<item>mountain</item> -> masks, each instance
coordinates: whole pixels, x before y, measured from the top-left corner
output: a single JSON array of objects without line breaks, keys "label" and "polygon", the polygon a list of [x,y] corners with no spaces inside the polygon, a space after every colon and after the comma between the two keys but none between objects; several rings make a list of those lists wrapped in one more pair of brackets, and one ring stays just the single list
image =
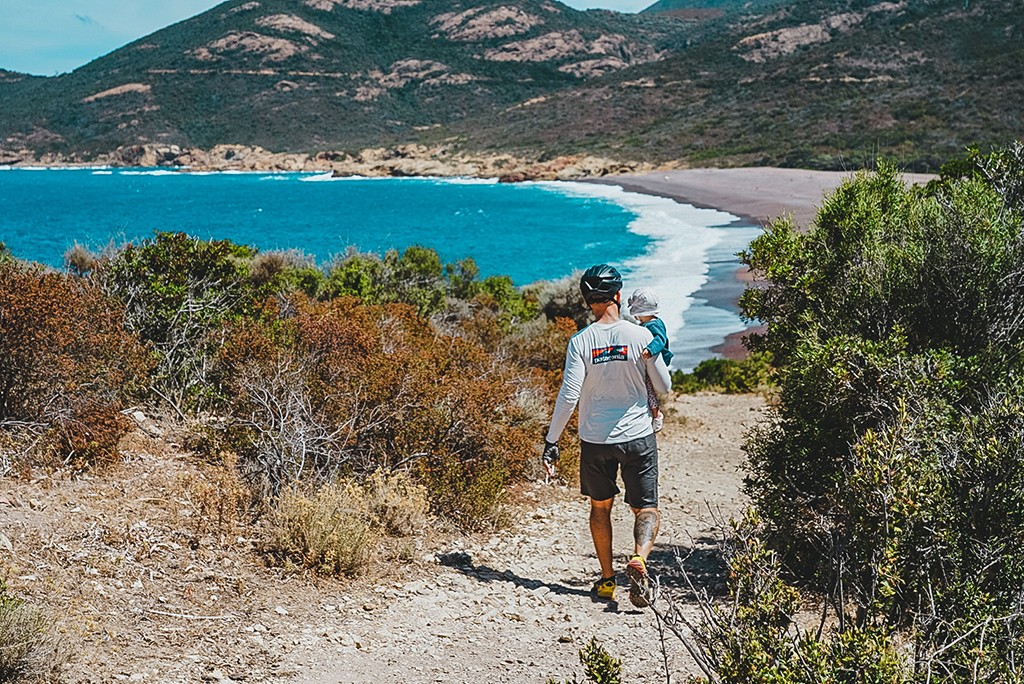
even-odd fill
[{"label": "mountain", "polygon": [[455,129],[479,141],[516,140],[520,145],[560,154],[583,150],[615,157],[706,164],[776,165],[839,169],[871,164],[878,154],[894,158],[912,170],[931,171],[969,146],[1001,145],[1023,136],[1020,114],[1024,107],[1024,29],[1017,0],[901,0],[897,2],[808,0],[756,7],[702,22],[702,33],[682,51],[656,63],[642,65],[568,88],[528,108],[508,110],[483,122],[466,122]]},{"label": "mountain", "polygon": [[68,74],[47,79],[0,71],[0,148],[92,156],[124,145],[148,143],[208,148],[219,143],[257,145],[281,152],[353,151],[416,142],[482,152],[516,152],[537,158],[590,152],[620,159],[697,164],[774,164],[832,168],[862,164],[883,153],[916,170],[930,170],[968,146],[999,145],[1021,135],[1018,113],[1024,109],[1024,30],[1016,0],[743,0],[662,0],[638,15],[573,10],[553,0],[230,0],[205,13],[152,34]]},{"label": "mountain", "polygon": [[26,83],[0,83],[0,140],[42,151],[74,149],[89,154],[132,142],[157,142],[206,147],[222,142],[253,144],[279,150],[335,150],[409,139],[424,128],[444,125],[560,90],[592,77],[661,58],[682,42],[680,27],[609,12],[580,12],[548,0],[230,0],[203,14],[157,32],[63,76]]}]

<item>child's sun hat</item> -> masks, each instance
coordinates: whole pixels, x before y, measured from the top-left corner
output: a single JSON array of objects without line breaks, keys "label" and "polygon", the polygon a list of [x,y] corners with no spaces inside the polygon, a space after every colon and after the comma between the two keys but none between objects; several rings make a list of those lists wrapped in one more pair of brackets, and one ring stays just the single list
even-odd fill
[{"label": "child's sun hat", "polygon": [[643,315],[656,316],[659,314],[659,303],[657,295],[652,288],[646,287],[642,287],[635,290],[627,301],[630,313],[634,317]]}]

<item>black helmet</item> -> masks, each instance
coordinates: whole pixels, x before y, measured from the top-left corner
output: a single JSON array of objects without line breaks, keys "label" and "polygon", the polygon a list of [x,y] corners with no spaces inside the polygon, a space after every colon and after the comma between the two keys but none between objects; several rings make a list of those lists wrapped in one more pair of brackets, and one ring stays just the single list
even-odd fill
[{"label": "black helmet", "polygon": [[587,304],[609,301],[613,299],[615,294],[622,288],[622,279],[617,269],[605,264],[600,264],[591,267],[585,271],[580,280],[580,291]]}]

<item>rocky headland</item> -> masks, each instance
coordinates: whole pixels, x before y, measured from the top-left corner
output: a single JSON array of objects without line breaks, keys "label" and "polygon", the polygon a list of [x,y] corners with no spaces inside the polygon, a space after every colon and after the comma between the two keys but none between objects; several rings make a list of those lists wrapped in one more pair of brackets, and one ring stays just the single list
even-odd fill
[{"label": "rocky headland", "polygon": [[207,150],[169,145],[138,144],[125,146],[89,158],[58,153],[36,155],[27,150],[0,150],[0,165],[16,167],[46,166],[51,167],[88,166],[172,168],[184,171],[225,171],[330,172],[337,176],[396,177],[464,177],[497,178],[504,182],[518,182],[532,180],[569,180],[654,171],[654,165],[639,162],[623,161],[588,155],[566,155],[543,161],[510,154],[475,154],[457,151],[445,146],[432,147],[418,144],[363,149],[353,154],[341,152],[293,153],[272,152],[257,146],[222,144]]}]

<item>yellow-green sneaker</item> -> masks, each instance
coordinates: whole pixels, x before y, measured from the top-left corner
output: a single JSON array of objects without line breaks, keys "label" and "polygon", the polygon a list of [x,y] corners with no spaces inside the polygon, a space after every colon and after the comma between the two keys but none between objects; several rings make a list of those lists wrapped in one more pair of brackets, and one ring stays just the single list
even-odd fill
[{"label": "yellow-green sneaker", "polygon": [[616,578],[614,575],[609,578],[599,578],[593,585],[591,591],[593,597],[604,600],[614,601],[616,586]]},{"label": "yellow-green sneaker", "polygon": [[651,581],[647,571],[645,559],[641,556],[635,554],[626,566],[626,573],[629,579],[629,600],[635,607],[642,608],[649,606],[653,599]]}]

